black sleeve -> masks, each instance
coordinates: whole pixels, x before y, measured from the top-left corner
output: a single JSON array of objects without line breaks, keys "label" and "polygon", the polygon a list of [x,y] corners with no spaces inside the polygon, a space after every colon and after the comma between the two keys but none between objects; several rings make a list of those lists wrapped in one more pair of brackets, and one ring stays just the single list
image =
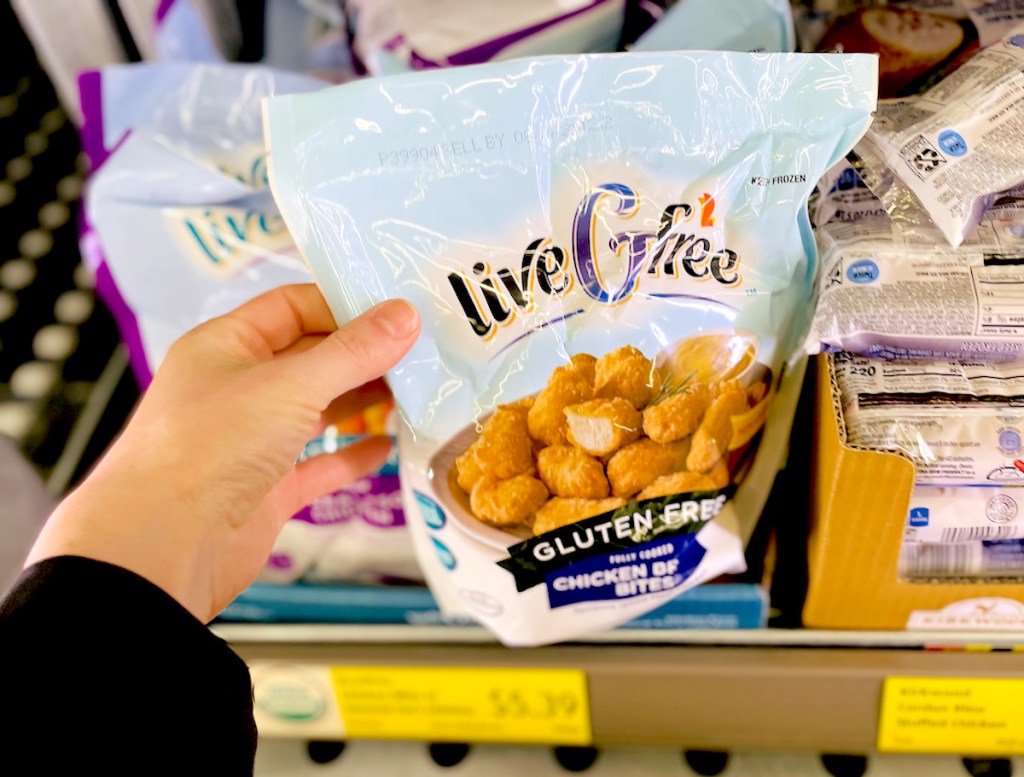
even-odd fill
[{"label": "black sleeve", "polygon": [[252,774],[256,743],[251,681],[246,665],[231,649],[164,591],[137,575],[119,567],[81,557],[65,556],[44,561],[28,569],[0,606],[0,763],[26,764],[29,769],[9,774],[206,774],[227,775]]}]

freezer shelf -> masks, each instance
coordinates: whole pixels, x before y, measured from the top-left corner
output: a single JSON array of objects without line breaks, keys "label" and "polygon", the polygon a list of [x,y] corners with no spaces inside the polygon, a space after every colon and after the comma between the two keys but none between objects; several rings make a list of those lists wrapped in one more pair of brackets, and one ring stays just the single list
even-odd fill
[{"label": "freezer shelf", "polygon": [[[586,672],[594,746],[664,746],[705,750],[805,750],[834,753],[868,753],[876,750],[882,688],[886,677],[1024,678],[1023,633],[851,632],[788,630],[611,633],[586,642],[515,651],[501,647],[483,629],[434,627],[232,626],[215,628],[254,669],[272,667],[279,672],[326,673],[331,666],[506,667],[574,669]],[[315,739],[343,738],[340,722],[329,715],[315,722],[279,721],[263,728],[264,736]],[[254,671],[257,699],[261,694],[261,674]],[[961,755],[1004,755],[993,752]]]}]

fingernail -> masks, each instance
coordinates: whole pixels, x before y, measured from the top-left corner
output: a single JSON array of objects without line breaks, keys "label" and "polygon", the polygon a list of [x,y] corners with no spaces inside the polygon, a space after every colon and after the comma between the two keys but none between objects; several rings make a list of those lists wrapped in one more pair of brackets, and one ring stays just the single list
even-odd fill
[{"label": "fingernail", "polygon": [[397,299],[381,303],[373,312],[373,317],[390,336],[396,339],[404,339],[410,336],[417,328],[419,321],[419,314],[413,306],[404,300]]}]

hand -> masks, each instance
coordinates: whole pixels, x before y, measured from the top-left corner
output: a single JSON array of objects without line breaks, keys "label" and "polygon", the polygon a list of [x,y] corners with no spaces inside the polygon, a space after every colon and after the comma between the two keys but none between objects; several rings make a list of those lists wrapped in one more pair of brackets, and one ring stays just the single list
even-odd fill
[{"label": "hand", "polygon": [[82,485],[55,510],[31,552],[27,564],[58,555],[79,555],[123,566],[160,586],[203,622],[208,622],[257,577],[284,522],[304,505],[380,467],[391,446],[387,437],[370,438],[332,454],[294,464],[307,441],[321,432],[328,420],[348,416],[384,398],[386,390],[379,378],[405,355],[420,333],[420,318],[413,307],[400,299],[383,303],[338,329],[324,300],[314,285],[298,285],[279,288],[191,331],[172,346],[127,428]]}]

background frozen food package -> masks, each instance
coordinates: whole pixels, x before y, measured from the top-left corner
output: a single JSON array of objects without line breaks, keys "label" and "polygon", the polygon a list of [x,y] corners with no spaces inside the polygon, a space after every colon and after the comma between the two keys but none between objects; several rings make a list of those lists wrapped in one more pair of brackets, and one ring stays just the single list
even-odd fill
[{"label": "background frozen food package", "polygon": [[[402,485],[415,543],[430,584],[447,611],[468,611],[509,644],[542,644],[618,625],[690,587],[743,564],[739,524],[758,515],[785,446],[792,379],[804,365],[799,354],[809,323],[816,255],[804,204],[818,178],[864,133],[874,106],[875,58],[867,56],[689,53],[541,58],[388,78],[265,102],[272,186],[282,212],[339,321],[389,297],[407,297],[423,312],[424,332],[409,356],[388,377],[406,424],[400,431]],[[630,476],[630,468],[657,471],[651,480]]]},{"label": "background frozen food package", "polygon": [[883,102],[867,136],[856,149],[866,166],[865,180],[891,211],[896,211],[907,198],[921,204],[952,246],[959,246],[981,219],[985,208],[992,204],[997,194],[1024,183],[1024,162],[1019,152],[1024,135],[1024,25],[1019,26],[1001,40],[977,53],[966,63],[921,96]]}]

